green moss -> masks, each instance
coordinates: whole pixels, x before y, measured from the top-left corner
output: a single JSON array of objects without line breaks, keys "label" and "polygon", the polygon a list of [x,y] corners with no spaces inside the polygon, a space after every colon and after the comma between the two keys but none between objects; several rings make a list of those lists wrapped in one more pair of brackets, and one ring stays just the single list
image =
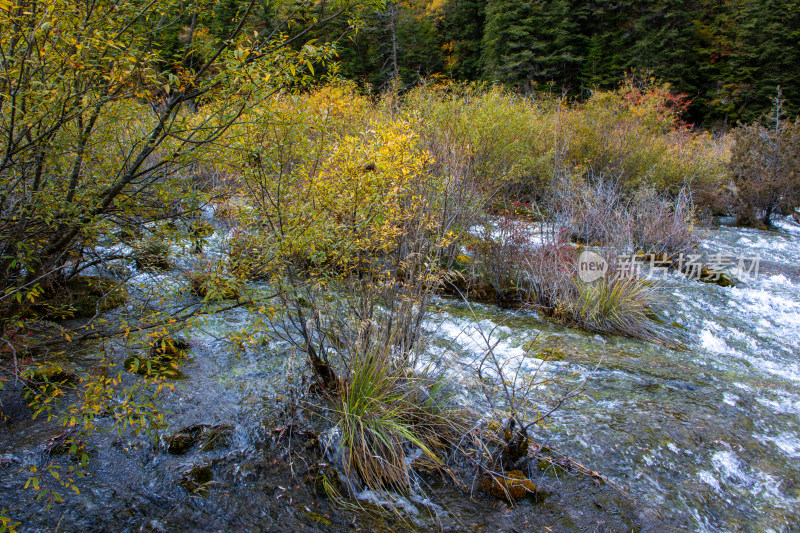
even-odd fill
[{"label": "green moss", "polygon": [[174,268],[169,259],[170,250],[169,245],[161,241],[153,240],[143,244],[135,250],[133,255],[137,269],[147,271],[156,272],[168,270]]},{"label": "green moss", "polygon": [[125,288],[116,281],[96,276],[79,276],[55,284],[45,291],[39,300],[28,308],[28,313],[56,320],[89,318],[122,305],[128,301],[130,295]]},{"label": "green moss", "polygon": [[302,512],[308,519],[317,524],[320,524],[324,526],[331,526],[332,524],[331,520],[327,518],[319,513],[312,511],[308,511],[304,509],[301,509]]},{"label": "green moss", "polygon": [[469,256],[465,254],[460,254],[456,256],[455,260],[458,265],[465,266],[469,265],[473,263],[473,259]]},{"label": "green moss", "polygon": [[557,361],[555,362],[563,361],[568,355],[560,348],[554,347],[552,348],[545,348],[539,351],[537,355],[540,359],[548,361]]}]

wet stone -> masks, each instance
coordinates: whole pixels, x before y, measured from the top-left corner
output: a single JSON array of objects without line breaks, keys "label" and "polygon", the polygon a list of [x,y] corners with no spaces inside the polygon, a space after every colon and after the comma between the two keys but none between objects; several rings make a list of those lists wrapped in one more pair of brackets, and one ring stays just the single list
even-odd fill
[{"label": "wet stone", "polygon": [[184,428],[177,432],[170,438],[168,446],[168,453],[175,455],[183,455],[187,453],[198,444],[202,451],[210,451],[226,447],[230,445],[234,429],[232,425],[214,425],[198,424]]},{"label": "wet stone", "polygon": [[208,486],[213,480],[213,471],[210,464],[204,464],[195,466],[183,475],[178,484],[190,493],[205,495],[208,493]]},{"label": "wet stone", "polygon": [[501,499],[521,499],[531,494],[535,494],[537,490],[536,485],[519,470],[514,470],[507,473],[505,476],[501,475],[489,474],[485,476],[481,484],[481,490],[486,493]]}]

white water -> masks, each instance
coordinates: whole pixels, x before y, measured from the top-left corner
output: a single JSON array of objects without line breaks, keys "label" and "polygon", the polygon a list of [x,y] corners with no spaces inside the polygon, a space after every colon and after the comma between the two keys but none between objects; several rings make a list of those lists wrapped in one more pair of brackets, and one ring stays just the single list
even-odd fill
[{"label": "white water", "polygon": [[[551,324],[526,311],[505,311],[489,306],[452,303],[426,325],[428,332],[440,340],[436,345],[445,353],[460,353],[463,361],[474,361],[485,354],[490,331],[495,353],[509,365],[503,369],[506,378],[515,379],[517,367],[525,372],[556,373],[566,368],[589,381],[585,393],[556,412],[549,426],[537,429],[537,436],[624,487],[643,505],[655,505],[666,523],[699,531],[791,531],[800,529],[800,272],[796,263],[800,256],[800,226],[790,219],[778,220],[779,232],[725,227],[708,230],[700,246],[704,253],[760,260],[758,277],[727,288],[668,275],[663,278],[665,295],[662,314],[677,325],[675,331],[689,342],[687,351],[674,351],[640,341],[611,337],[604,339]],[[543,363],[540,359],[523,356],[525,344],[541,334],[539,346],[566,354],[562,362]]]}]

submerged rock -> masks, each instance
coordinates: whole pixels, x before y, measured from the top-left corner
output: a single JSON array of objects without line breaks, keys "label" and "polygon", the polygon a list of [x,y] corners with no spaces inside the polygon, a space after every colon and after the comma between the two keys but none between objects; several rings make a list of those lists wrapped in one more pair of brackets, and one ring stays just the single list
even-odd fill
[{"label": "submerged rock", "polygon": [[191,431],[181,430],[181,431],[173,435],[170,440],[168,448],[168,453],[175,455],[182,455],[186,453],[197,443],[199,434]]},{"label": "submerged rock", "polygon": [[137,269],[150,272],[159,272],[173,269],[173,266],[169,259],[170,251],[169,245],[160,241],[153,240],[142,245],[135,250],[133,256]]},{"label": "submerged rock", "polygon": [[199,272],[188,275],[191,293],[201,298],[215,301],[239,298],[241,291],[241,286],[236,280],[216,275],[210,272]]},{"label": "submerged rock", "polygon": [[195,466],[185,473],[179,481],[179,485],[189,492],[202,495],[207,495],[208,491],[208,485],[213,481],[213,471],[210,464]]},{"label": "submerged rock", "polygon": [[179,364],[188,357],[189,342],[182,338],[160,337],[151,343],[147,355],[135,356],[129,356],[124,363],[124,369],[143,375],[152,375],[177,379],[185,376],[178,369]]},{"label": "submerged rock", "polygon": [[212,426],[205,426],[200,441],[202,451],[208,451],[223,448],[230,446],[234,430],[234,427],[230,425],[216,425]]},{"label": "submerged rock", "polygon": [[40,300],[29,308],[33,313],[53,319],[74,319],[89,318],[122,305],[128,301],[129,294],[123,285],[117,281],[97,276],[77,276],[68,280],[58,282],[44,292]]},{"label": "submerged rock", "polygon": [[498,498],[507,500],[523,498],[530,494],[535,494],[537,490],[536,485],[519,470],[513,470],[504,475],[489,473],[483,479],[481,485],[481,490],[485,493],[489,494]]},{"label": "submerged rock", "polygon": [[730,287],[735,285],[735,282],[731,276],[725,273],[712,273],[707,268],[702,268],[699,281],[718,285],[722,287]]},{"label": "submerged rock", "polygon": [[203,451],[209,451],[229,446],[234,429],[232,425],[218,425],[197,424],[183,428],[177,432],[169,439],[168,452],[174,455],[182,455],[187,453],[198,444]]},{"label": "submerged rock", "polygon": [[157,339],[151,343],[149,354],[150,358],[172,359],[185,358],[190,345],[186,339],[179,337],[174,338],[165,336]]}]

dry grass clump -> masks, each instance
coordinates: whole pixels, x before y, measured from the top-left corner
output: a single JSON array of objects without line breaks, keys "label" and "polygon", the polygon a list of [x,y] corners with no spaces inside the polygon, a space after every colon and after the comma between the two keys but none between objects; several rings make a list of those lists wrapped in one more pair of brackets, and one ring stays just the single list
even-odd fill
[{"label": "dry grass clump", "polygon": [[599,175],[597,177],[591,176],[587,179],[574,176],[561,177],[559,181],[560,185],[551,192],[552,197],[550,201],[557,225],[562,229],[562,235],[575,242],[593,245],[613,245],[624,248],[630,240],[630,218],[624,196],[612,180]]},{"label": "dry grass clump", "polygon": [[566,243],[550,243],[529,254],[528,269],[529,288],[528,293],[530,301],[547,315],[568,325],[599,333],[620,335],[656,341],[659,337],[649,317],[651,308],[657,301],[657,292],[654,286],[634,275],[619,275],[614,258],[610,256],[608,271],[604,277],[589,283],[582,282],[577,275],[578,249]]},{"label": "dry grass clump", "polygon": [[567,243],[551,241],[532,251],[528,256],[526,264],[526,270],[528,286],[528,297],[530,302],[546,314],[551,315],[566,301],[571,299],[574,288],[574,279],[577,272],[576,268],[575,249]]},{"label": "dry grass clump", "polygon": [[360,481],[364,488],[380,493],[391,492],[406,493],[413,487],[412,470],[415,463],[408,455],[414,449],[420,450],[425,461],[436,467],[443,467],[442,453],[459,433],[461,421],[442,386],[442,382],[414,374],[400,365],[387,349],[378,349],[350,359],[350,372],[342,381],[334,399],[335,428],[339,431],[343,467],[346,477]]},{"label": "dry grass clump", "polygon": [[698,238],[694,204],[691,193],[687,188],[683,188],[674,199],[658,194],[653,188],[648,187],[638,190],[630,203],[630,233],[632,246],[635,251],[671,257],[690,251],[697,243]]},{"label": "dry grass clump", "polygon": [[585,102],[568,102],[562,98],[544,95],[527,96],[501,89],[476,85],[430,84],[418,87],[404,96],[401,112],[415,119],[424,146],[434,158],[436,171],[458,179],[473,179],[487,196],[500,195],[504,200],[526,202],[539,201],[561,186],[558,177],[565,174],[586,175],[614,175],[626,194],[649,185],[674,196],[688,184],[694,192],[715,190],[728,181],[725,165],[726,154],[719,150],[719,143],[707,133],[692,130],[679,118],[686,104],[684,99],[671,93],[669,87],[652,81],[629,78],[615,91],[597,91]]},{"label": "dry grass clump", "polygon": [[592,283],[575,282],[575,289],[572,295],[572,300],[563,304],[559,311],[564,318],[577,324],[584,329],[601,333],[618,334],[636,338],[650,338],[655,334],[648,326],[651,322],[648,316],[651,306],[655,301],[655,290],[650,284],[636,277],[604,277]]}]

